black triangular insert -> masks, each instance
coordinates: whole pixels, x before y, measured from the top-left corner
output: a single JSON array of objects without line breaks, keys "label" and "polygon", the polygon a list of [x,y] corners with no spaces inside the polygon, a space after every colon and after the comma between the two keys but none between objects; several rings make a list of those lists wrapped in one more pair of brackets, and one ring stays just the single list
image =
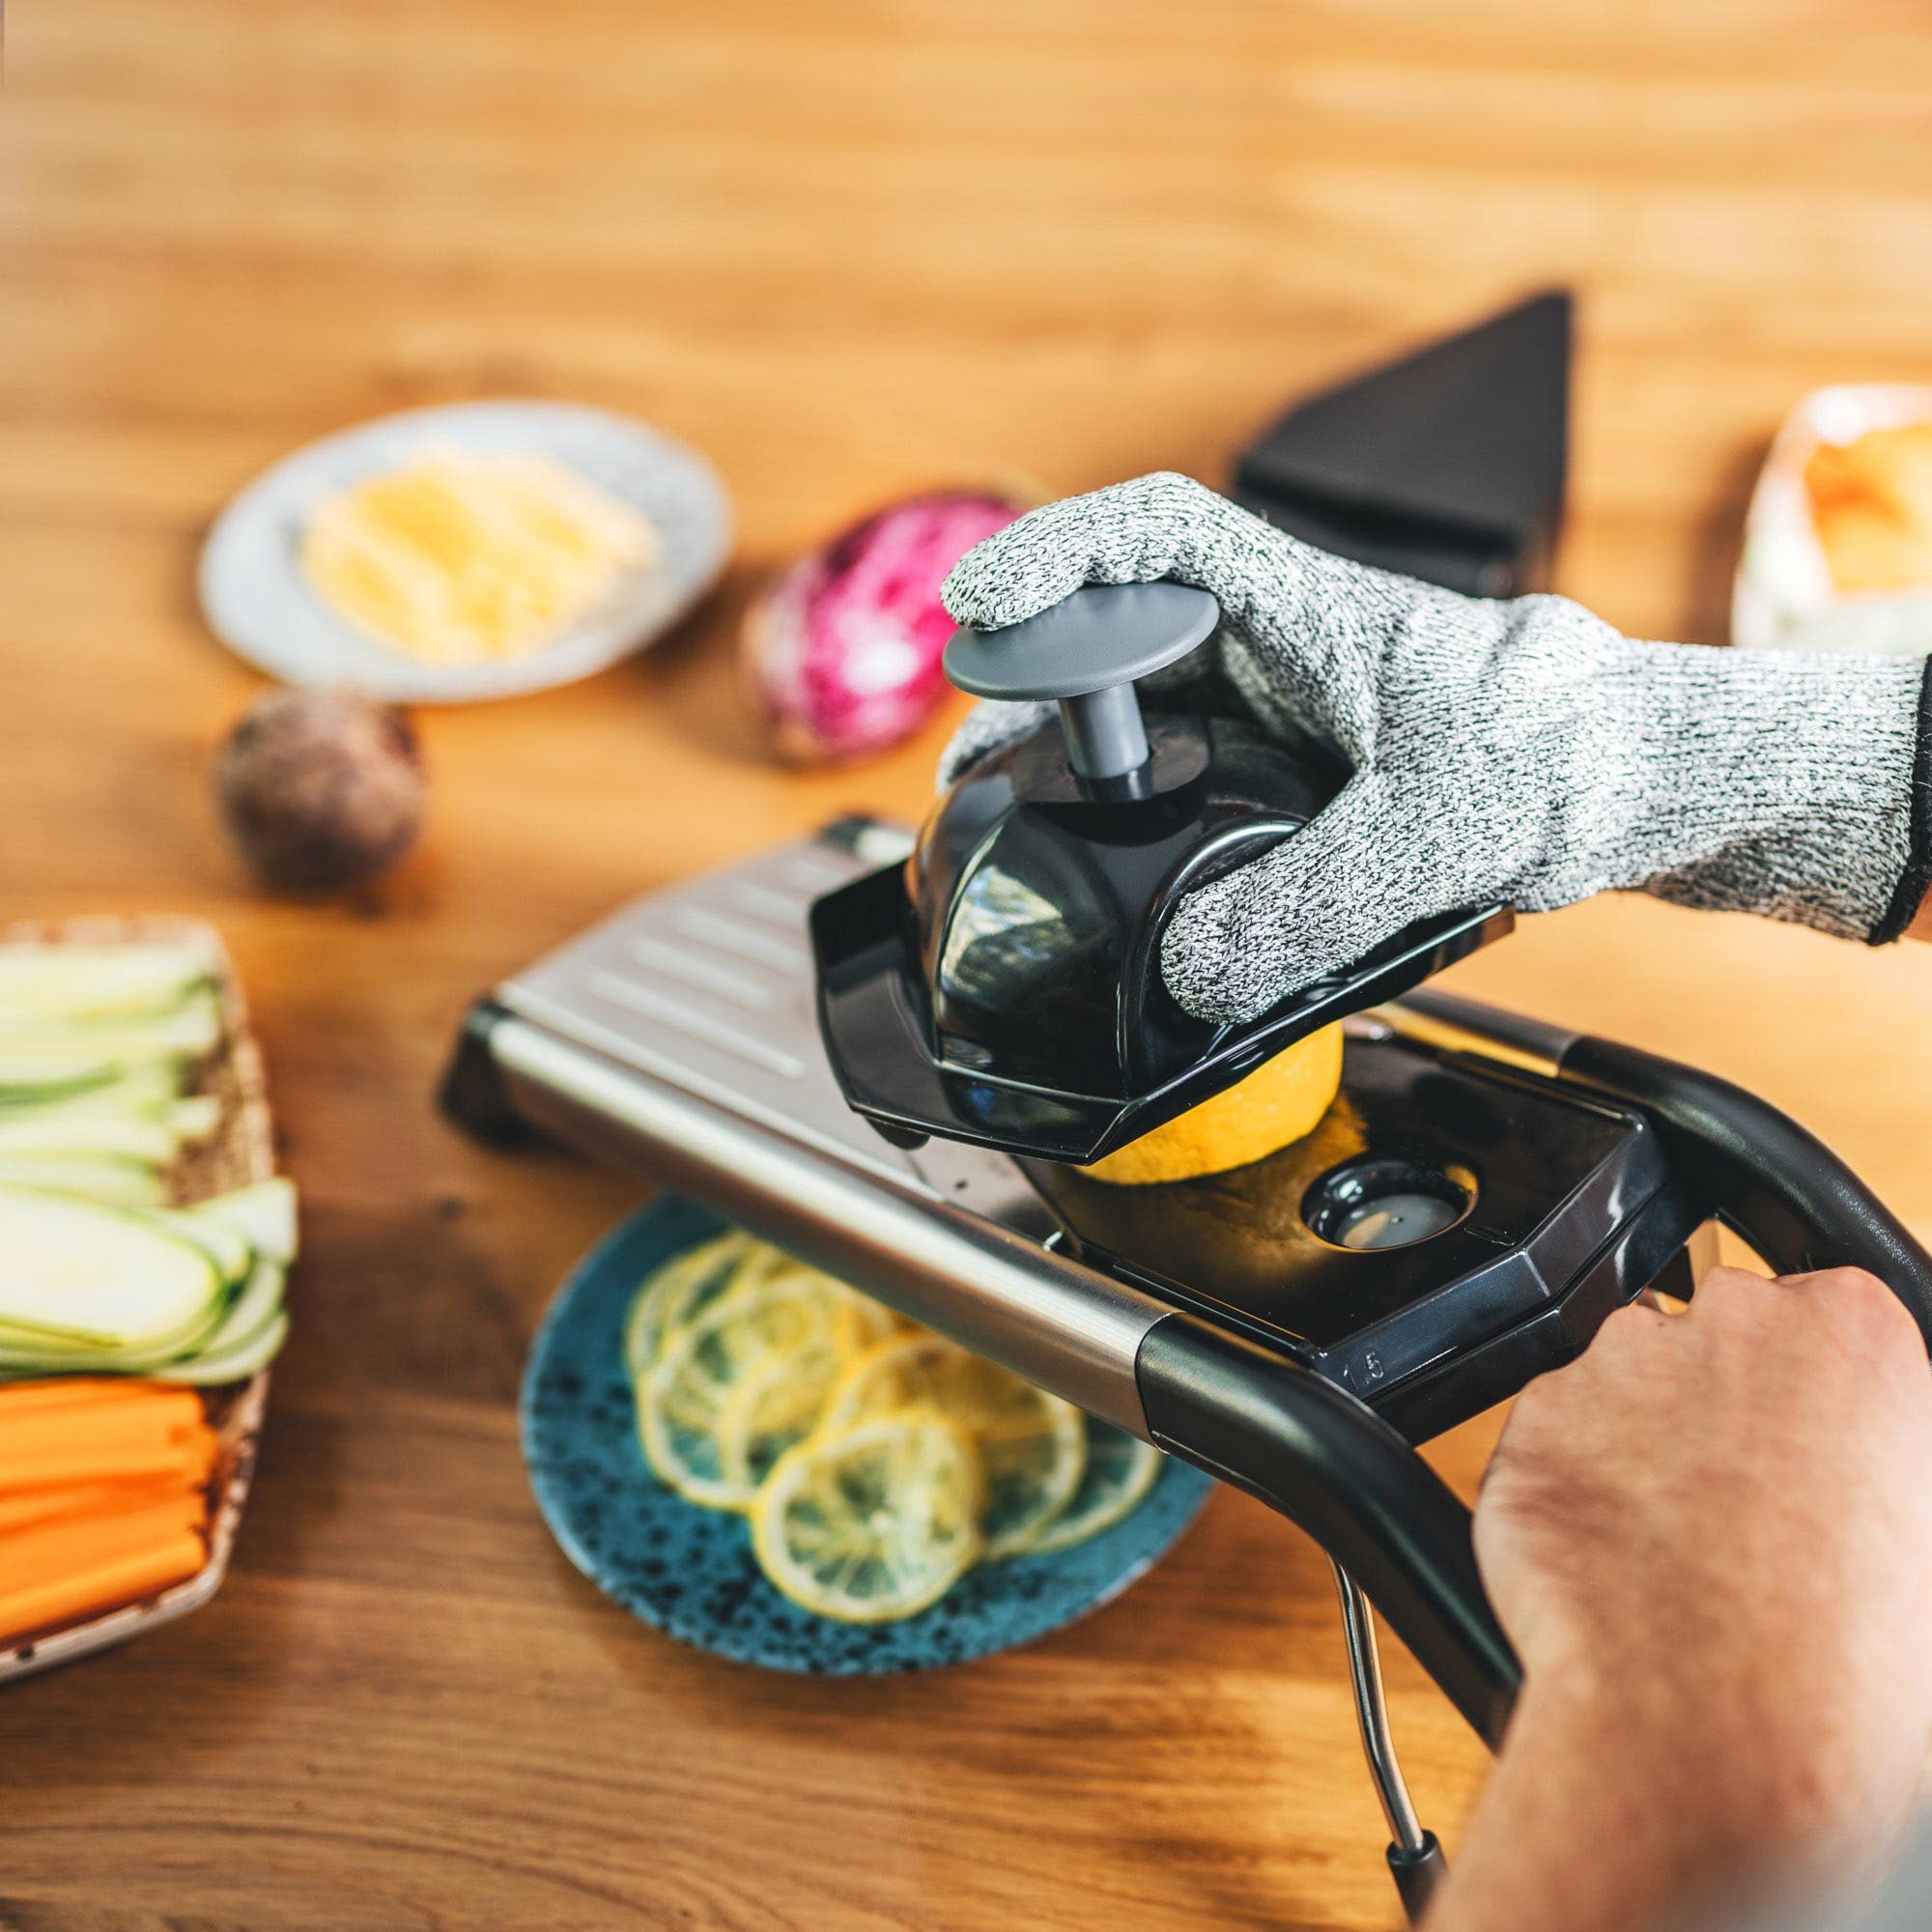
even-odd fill
[{"label": "black triangular insert", "polygon": [[1235,495],[1284,528],[1344,555],[1477,594],[1507,596],[1537,585],[1555,542],[1566,479],[1573,300],[1565,291],[1538,295],[1473,327],[1295,405],[1240,454]]}]

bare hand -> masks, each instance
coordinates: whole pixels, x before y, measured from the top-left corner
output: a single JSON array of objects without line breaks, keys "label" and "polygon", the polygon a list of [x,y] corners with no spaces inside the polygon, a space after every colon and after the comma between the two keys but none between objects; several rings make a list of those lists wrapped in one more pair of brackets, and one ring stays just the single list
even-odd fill
[{"label": "bare hand", "polygon": [[1681,1317],[1633,1307],[1612,1316],[1582,1359],[1520,1395],[1487,1479],[1476,1518],[1477,1553],[1495,1605],[1525,1663],[1526,1690],[1500,1767],[1434,1925],[1641,1928],[1712,1893],[1766,1883],[1796,1866],[1836,1872],[1882,1849],[1918,1794],[1932,1734],[1932,1379],[1921,1336],[1894,1297],[1874,1277],[1849,1269],[1772,1281],[1734,1269],[1715,1269]]}]

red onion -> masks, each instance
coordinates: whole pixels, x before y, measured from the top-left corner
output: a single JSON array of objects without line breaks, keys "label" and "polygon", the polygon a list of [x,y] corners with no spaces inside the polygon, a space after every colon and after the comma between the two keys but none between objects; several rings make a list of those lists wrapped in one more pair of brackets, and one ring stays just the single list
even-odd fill
[{"label": "red onion", "polygon": [[782,755],[803,762],[831,762],[881,752],[907,737],[931,714],[946,689],[940,658],[954,626],[939,602],[939,586],[952,567],[973,546],[1021,514],[1021,506],[984,492],[960,490],[920,495],[878,511],[794,564],[753,607],[744,628],[743,656],[755,694]]}]

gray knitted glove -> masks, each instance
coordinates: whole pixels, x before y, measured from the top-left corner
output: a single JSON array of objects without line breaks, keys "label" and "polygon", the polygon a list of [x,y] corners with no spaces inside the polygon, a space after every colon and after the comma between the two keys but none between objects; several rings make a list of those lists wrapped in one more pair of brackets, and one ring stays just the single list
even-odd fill
[{"label": "gray knitted glove", "polygon": [[[949,576],[942,596],[957,622],[987,630],[1031,616],[1084,584],[1175,579],[1214,592],[1225,615],[1222,633],[1179,668],[1186,689],[1155,701],[1247,714],[1275,733],[1308,733],[1345,756],[1355,776],[1306,830],[1185,900],[1164,938],[1163,977],[1182,1007],[1215,1022],[1247,1020],[1306,981],[1350,964],[1414,919],[1498,900],[1534,912],[1565,906],[1606,889],[1640,889],[1690,906],[1745,910],[1874,942],[1898,936],[1924,891],[1924,824],[1915,827],[1915,762],[1925,664],[1916,659],[1759,653],[1631,640],[1565,598],[1479,601],[1333,557],[1277,530],[1184,476],[1160,473],[1037,510],[978,546]],[[941,765],[945,779],[1042,717],[1046,706],[983,705],[969,717]]]}]

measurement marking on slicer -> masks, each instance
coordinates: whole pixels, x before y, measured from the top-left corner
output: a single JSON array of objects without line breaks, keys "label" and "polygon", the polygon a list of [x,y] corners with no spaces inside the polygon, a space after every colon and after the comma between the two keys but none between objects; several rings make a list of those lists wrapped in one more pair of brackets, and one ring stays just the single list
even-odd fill
[{"label": "measurement marking on slicer", "polygon": [[802,948],[787,944],[764,932],[696,906],[678,908],[673,923],[687,936],[713,944],[747,958],[795,971],[810,963]]},{"label": "measurement marking on slicer", "polygon": [[774,996],[770,986],[707,955],[695,953],[654,938],[633,942],[625,951],[632,959],[668,976],[753,1009],[763,1009],[771,1006]]},{"label": "measurement marking on slicer", "polygon": [[853,875],[849,868],[819,865],[802,859],[789,862],[783,867],[783,875],[788,882],[810,897],[815,897],[821,894],[849,882]]},{"label": "measurement marking on slicer", "polygon": [[793,895],[750,881],[740,881],[732,888],[731,896],[736,904],[753,916],[781,923],[788,928],[795,929],[802,921],[806,908],[805,900]]},{"label": "measurement marking on slicer", "polygon": [[785,1079],[801,1079],[806,1069],[799,1059],[746,1034],[732,1023],[718,1019],[635,981],[601,969],[588,976],[586,989],[594,998],[654,1019],[708,1045],[719,1047]]}]

